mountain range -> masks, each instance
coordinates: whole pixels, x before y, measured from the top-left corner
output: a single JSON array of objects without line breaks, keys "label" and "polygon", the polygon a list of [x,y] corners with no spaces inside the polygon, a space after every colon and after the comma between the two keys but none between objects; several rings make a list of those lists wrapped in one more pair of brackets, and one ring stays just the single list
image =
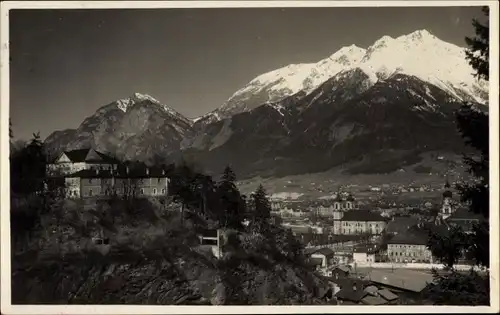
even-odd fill
[{"label": "mountain range", "polygon": [[465,146],[455,126],[454,113],[463,102],[475,103],[480,110],[488,110],[488,84],[473,77],[473,70],[465,59],[465,49],[443,41],[423,29],[397,38],[385,36],[366,49],[351,45],[316,63],[290,65],[258,76],[233,94],[223,105],[204,116],[190,120],[148,95],[137,93],[128,98],[115,101],[98,109],[95,114],[85,119],[78,128],[54,132],[44,142],[51,153],[90,146],[124,159],[153,160],[176,160],[182,157],[201,166],[210,172],[218,172],[229,163],[240,176],[276,176],[324,171],[336,167],[344,167],[349,173],[387,173],[418,162],[421,154],[431,151],[462,152]]}]

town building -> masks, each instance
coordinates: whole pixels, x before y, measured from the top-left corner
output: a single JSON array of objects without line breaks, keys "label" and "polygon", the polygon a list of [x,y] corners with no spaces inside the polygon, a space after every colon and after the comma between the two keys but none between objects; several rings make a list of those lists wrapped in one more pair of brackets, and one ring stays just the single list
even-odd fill
[{"label": "town building", "polygon": [[166,174],[166,170],[162,168],[156,168],[143,167],[130,170],[128,166],[120,166],[113,170],[100,170],[99,168],[85,169],[64,176],[66,193],[66,198],[78,198],[109,197],[115,195],[121,196],[152,197],[166,197],[168,194],[169,179]]},{"label": "town building", "polygon": [[341,234],[348,235],[364,234],[375,235],[379,235],[383,232],[386,227],[387,223],[387,219],[378,214],[368,210],[352,210],[345,213],[341,220],[339,221]]},{"label": "town building", "polygon": [[358,246],[353,249],[353,261],[356,263],[366,264],[375,263],[376,261],[376,255],[378,252],[379,248],[375,245],[373,246]]},{"label": "town building", "polygon": [[97,170],[116,170],[119,164],[118,160],[108,155],[90,148],[82,149],[62,152],[52,163],[47,164],[47,173],[52,176],[72,174],[81,170],[88,170],[92,169]]},{"label": "town building", "polygon": [[428,236],[426,232],[420,229],[420,226],[409,230],[405,233],[399,233],[387,242],[387,249],[388,259],[393,262],[405,262],[409,263],[414,262],[432,263],[432,252],[427,248]]}]

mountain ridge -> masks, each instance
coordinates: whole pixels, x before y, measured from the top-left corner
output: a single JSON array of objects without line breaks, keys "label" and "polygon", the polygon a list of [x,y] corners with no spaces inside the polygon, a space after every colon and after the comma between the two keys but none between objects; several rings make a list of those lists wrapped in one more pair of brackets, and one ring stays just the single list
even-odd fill
[{"label": "mountain ridge", "polygon": [[[363,69],[373,77],[386,77],[395,72],[401,72],[417,76],[440,86],[461,99],[482,103],[488,99],[484,94],[487,84],[474,78],[472,69],[465,59],[465,48],[454,45],[441,40],[426,30],[418,30],[409,34],[393,38],[387,35],[383,36],[366,49],[352,45],[343,47],[333,54],[315,63],[293,64],[276,69],[260,75],[251,80],[248,84],[237,91],[220,107],[204,115],[198,120],[196,124],[205,124],[228,117],[238,112],[249,110],[267,102],[275,102],[302,90],[310,93],[321,84],[341,71],[359,67]],[[428,64],[438,56],[444,56],[449,60],[440,60],[430,64],[438,70],[426,74],[426,69],[432,67]],[[424,53],[425,59],[417,58]],[[415,53],[411,53],[411,49],[416,49]]]},{"label": "mountain ridge", "polygon": [[[314,65],[320,65],[325,72],[316,72],[312,78],[307,77],[310,73],[304,72],[309,81],[293,78],[303,65],[297,64],[275,70],[257,77],[260,85],[243,87],[232,95],[239,95],[230,107],[227,102],[220,108],[196,119],[188,119],[147,94],[134,93],[131,97],[115,101],[100,108],[93,116],[87,117],[78,129],[54,133],[47,138],[49,146],[69,149],[90,146],[105,152],[112,152],[122,158],[149,160],[160,158],[164,160],[189,159],[213,171],[232,163],[241,176],[287,174],[299,172],[318,172],[347,163],[352,166],[349,171],[391,171],[405,163],[414,163],[422,152],[445,150],[458,152],[464,148],[454,122],[454,111],[465,101],[488,106],[483,101],[488,92],[473,76],[460,47],[442,41],[426,31],[418,31],[395,38],[384,36],[365,50],[354,45],[345,47]],[[458,79],[452,82],[453,76],[450,69],[457,69]],[[433,71],[419,67],[424,63],[430,64]],[[283,76],[279,69],[285,69],[290,76]],[[284,89],[290,81],[296,85]],[[399,54],[391,55],[395,49]],[[417,60],[417,67],[411,63]]]}]

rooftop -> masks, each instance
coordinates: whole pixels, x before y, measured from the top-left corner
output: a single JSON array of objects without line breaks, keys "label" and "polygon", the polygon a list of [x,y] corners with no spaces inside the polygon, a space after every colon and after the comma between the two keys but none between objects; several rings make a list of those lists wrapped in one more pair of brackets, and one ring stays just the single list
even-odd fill
[{"label": "rooftop", "polygon": [[389,244],[393,244],[414,245],[426,245],[428,241],[428,235],[426,231],[418,229],[410,229],[406,231],[407,232],[397,234],[386,243]]},{"label": "rooftop", "polygon": [[389,222],[386,228],[386,232],[389,233],[397,234],[402,233],[406,231],[411,227],[416,225],[420,222],[417,218],[413,217],[396,217],[391,221]]},{"label": "rooftop", "polygon": [[[367,278],[378,285],[383,285],[407,291],[417,292],[421,292],[427,285],[433,281],[432,273],[428,272],[408,269],[396,269],[392,270],[384,269],[377,269],[373,268],[367,274]],[[389,293],[385,292],[388,295],[389,297]]]},{"label": "rooftop", "polygon": [[377,222],[386,221],[388,220],[379,214],[368,210],[351,210],[346,212],[342,218],[342,221],[352,221],[373,222]]},{"label": "rooftop", "polygon": [[316,253],[324,255],[327,257],[334,256],[335,253],[334,252],[332,249],[325,247],[324,247],[316,250],[313,254],[317,254]]},{"label": "rooftop", "polygon": [[339,299],[354,302],[360,302],[364,297],[368,295],[368,293],[362,290],[354,290],[350,287],[346,287],[337,292],[335,296]]},{"label": "rooftop", "polygon": [[66,175],[66,177],[73,178],[77,177],[82,178],[165,178],[167,177],[165,168],[156,167],[142,168],[134,168],[127,171],[126,167],[121,166],[116,170],[99,170],[89,169],[81,170],[72,174]]},{"label": "rooftop", "polygon": [[[118,163],[118,160],[112,157],[111,156],[90,148],[83,149],[79,149],[68,151],[63,152],[68,158],[72,163],[85,162],[90,163],[94,162],[98,162],[103,163],[101,162],[112,163]],[[97,154],[93,157],[88,155],[91,151],[91,150]]]}]

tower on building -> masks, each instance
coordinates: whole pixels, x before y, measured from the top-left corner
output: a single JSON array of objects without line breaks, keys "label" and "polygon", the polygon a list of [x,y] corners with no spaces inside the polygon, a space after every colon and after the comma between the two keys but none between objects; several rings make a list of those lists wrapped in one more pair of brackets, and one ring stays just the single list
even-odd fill
[{"label": "tower on building", "polygon": [[446,182],[444,186],[445,190],[442,195],[442,200],[441,213],[440,213],[443,219],[445,219],[451,215],[454,209],[453,208],[453,203],[452,199],[453,195],[450,189],[450,185],[447,179]]}]

